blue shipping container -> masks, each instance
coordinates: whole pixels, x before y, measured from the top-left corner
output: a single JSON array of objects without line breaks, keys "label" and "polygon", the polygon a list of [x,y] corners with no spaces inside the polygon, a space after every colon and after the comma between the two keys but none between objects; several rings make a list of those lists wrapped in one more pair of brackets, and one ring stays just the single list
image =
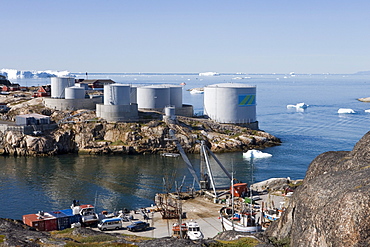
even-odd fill
[{"label": "blue shipping container", "polygon": [[54,211],[50,212],[47,212],[58,219],[57,220],[58,230],[63,230],[71,227],[71,217],[67,215],[60,211]]},{"label": "blue shipping container", "polygon": [[81,215],[74,215],[72,209],[63,209],[65,210],[60,210],[60,212],[68,216],[70,220],[70,224],[77,223],[81,223]]}]

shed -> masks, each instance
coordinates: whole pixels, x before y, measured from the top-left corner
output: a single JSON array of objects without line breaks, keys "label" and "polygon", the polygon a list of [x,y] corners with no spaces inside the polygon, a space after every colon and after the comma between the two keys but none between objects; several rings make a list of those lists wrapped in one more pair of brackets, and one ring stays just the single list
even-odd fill
[{"label": "shed", "polygon": [[16,117],[16,125],[37,125],[50,124],[50,118],[49,116],[33,113],[32,114],[18,115]]},{"label": "shed", "polygon": [[116,83],[113,80],[109,79],[86,79],[78,82],[85,84],[88,84],[90,88],[94,89],[97,88],[104,88],[104,85]]}]

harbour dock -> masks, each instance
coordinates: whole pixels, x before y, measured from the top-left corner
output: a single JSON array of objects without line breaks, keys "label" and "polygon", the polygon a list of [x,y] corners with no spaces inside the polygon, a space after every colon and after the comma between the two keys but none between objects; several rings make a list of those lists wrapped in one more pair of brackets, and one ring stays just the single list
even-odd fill
[{"label": "harbour dock", "polygon": [[[198,223],[205,239],[214,237],[219,233],[223,231],[221,223],[219,219],[219,211],[225,205],[220,202],[216,203],[205,196],[198,196],[185,200],[181,200],[182,212],[186,213],[186,218],[181,219],[182,223],[191,221],[192,220]],[[130,234],[143,237],[155,238],[172,237],[172,227],[174,223],[179,223],[179,219],[162,219],[162,214],[153,207],[144,208],[148,212],[149,219],[146,219],[138,212],[132,214],[134,218],[130,221],[143,221],[147,222],[151,225],[147,230],[135,232],[127,231],[126,228],[132,222],[123,222],[123,228],[119,230],[113,230],[108,232],[113,233]],[[288,197],[272,194],[259,195],[260,200],[256,201],[258,205],[267,205],[271,203],[279,206],[281,202],[285,202],[290,199]],[[261,217],[261,212],[257,210],[257,218]]]}]

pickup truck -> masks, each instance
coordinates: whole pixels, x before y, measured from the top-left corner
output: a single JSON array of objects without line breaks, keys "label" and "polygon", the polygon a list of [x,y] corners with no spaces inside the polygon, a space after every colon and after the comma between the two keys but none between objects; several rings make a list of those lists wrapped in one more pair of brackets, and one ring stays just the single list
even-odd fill
[{"label": "pickup truck", "polygon": [[145,230],[149,227],[149,223],[148,223],[141,221],[135,221],[137,222],[133,222],[131,225],[127,226],[127,230],[132,231],[138,231]]}]

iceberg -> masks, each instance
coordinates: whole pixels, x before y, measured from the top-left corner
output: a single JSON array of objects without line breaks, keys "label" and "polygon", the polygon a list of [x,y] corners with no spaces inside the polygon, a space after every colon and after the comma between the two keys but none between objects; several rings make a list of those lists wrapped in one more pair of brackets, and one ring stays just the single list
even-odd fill
[{"label": "iceberg", "polygon": [[288,110],[289,109],[296,108],[296,105],[287,105]]},{"label": "iceberg", "polygon": [[288,110],[290,108],[299,108],[306,109],[309,105],[306,104],[302,102],[303,103],[299,103],[295,105],[290,105],[292,104],[287,105]]},{"label": "iceberg", "polygon": [[216,72],[203,72],[199,73],[199,76],[219,76],[220,74]]},{"label": "iceberg", "polygon": [[338,114],[352,114],[356,112],[352,109],[346,108],[341,108],[338,110]]},{"label": "iceberg", "polygon": [[267,158],[272,156],[271,154],[267,153],[263,153],[262,151],[253,149],[252,150],[248,150],[248,151],[243,153],[243,157],[246,158]]},{"label": "iceberg", "polygon": [[1,74],[5,76],[9,79],[15,79],[34,78],[40,78],[59,77],[64,77],[66,76],[71,77],[71,73],[68,71],[56,71],[52,70],[36,71],[18,70],[14,69],[2,69],[1,71],[0,69],[0,74]]},{"label": "iceberg", "polygon": [[204,89],[202,88],[194,88],[190,90],[190,93],[193,94],[204,94]]},{"label": "iceberg", "polygon": [[305,109],[309,106],[307,104],[303,103],[298,103],[296,106],[296,108],[301,108]]},{"label": "iceberg", "polygon": [[370,113],[370,109],[368,109],[364,111],[367,113]]}]

